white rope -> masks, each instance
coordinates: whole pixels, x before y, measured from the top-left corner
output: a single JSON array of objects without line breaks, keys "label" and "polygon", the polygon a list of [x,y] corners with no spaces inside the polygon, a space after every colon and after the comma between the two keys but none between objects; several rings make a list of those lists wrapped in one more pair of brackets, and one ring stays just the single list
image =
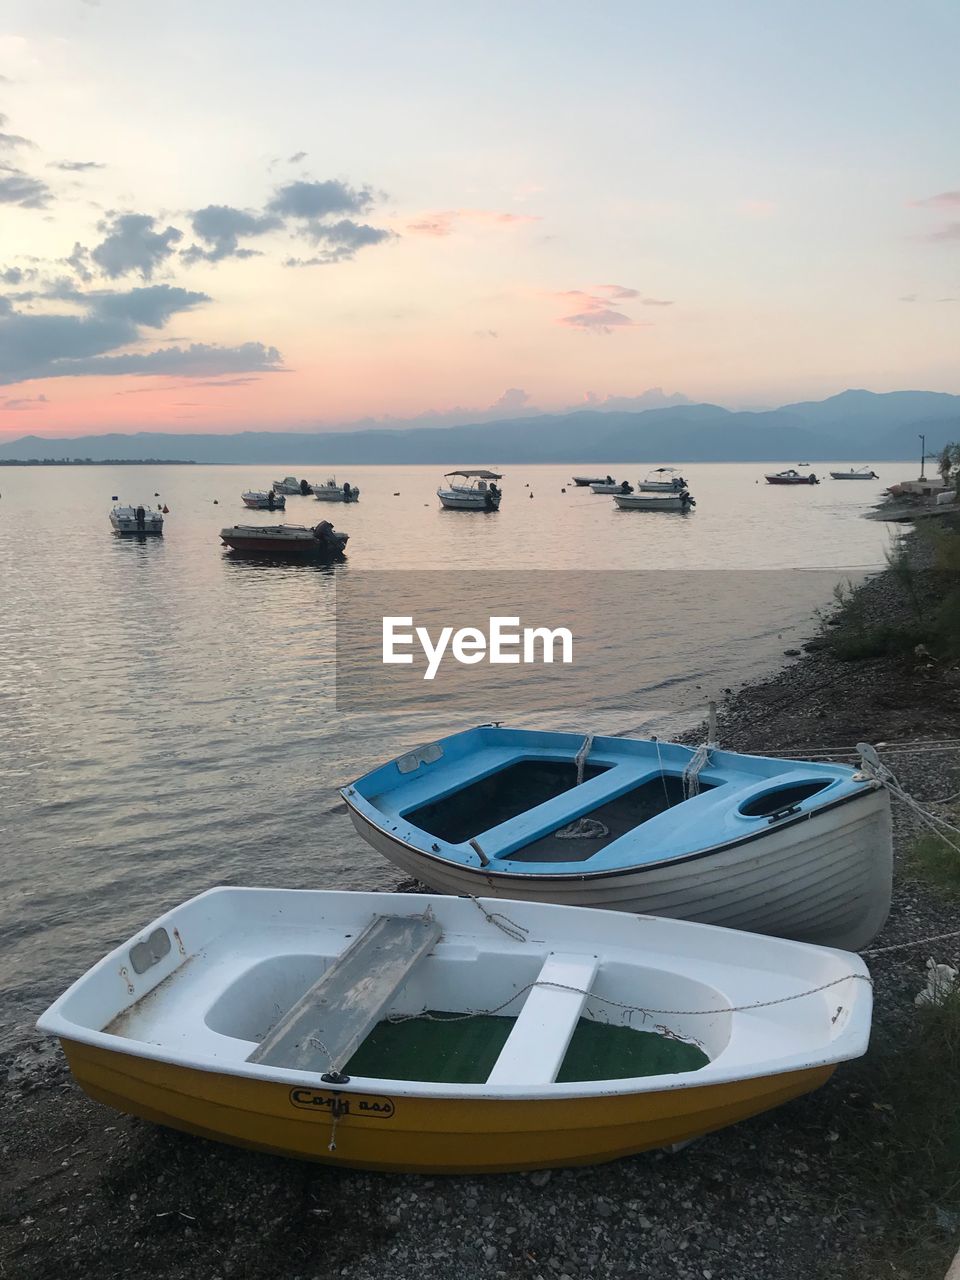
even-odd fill
[{"label": "white rope", "polygon": [[[587,817],[581,817],[554,833],[556,839],[598,839],[610,835],[610,829],[601,821]],[[586,762],[592,748],[594,737],[594,733],[588,733],[575,758],[577,772],[576,787],[582,785],[584,779]]]},{"label": "white rope", "polygon": [[518,990],[499,1005],[490,1009],[468,1010],[458,1013],[445,1013],[439,1018],[425,1008],[419,1012],[389,1014],[387,1020],[393,1023],[421,1019],[429,1021],[459,1021],[484,1016],[495,1016],[519,998],[536,987],[566,991],[615,1008],[628,1013],[637,1013],[643,1016],[710,1016],[776,1006],[813,995],[850,980],[865,981],[872,986],[872,980],[868,974],[848,973],[813,988],[764,1001],[753,1002],[737,1006],[724,1005],[708,1009],[658,1009],[616,1000],[576,986],[552,981],[534,980]]},{"label": "white rope", "polygon": [[683,784],[684,798],[688,799],[700,793],[699,773],[709,763],[710,755],[710,749],[707,744],[703,743],[697,747],[690,760],[683,770],[682,779]]},{"label": "white rope", "polygon": [[878,753],[866,744],[858,744],[861,760],[861,772],[874,778],[884,786],[891,796],[901,802],[918,817],[920,821],[956,852],[960,855],[960,846],[944,832],[949,832],[960,838],[960,827],[941,816],[927,809],[905,790],[894,773],[880,761]]},{"label": "white rope", "polygon": [[484,916],[487,921],[515,940],[521,942],[526,942],[529,928],[521,925],[499,912],[489,912],[475,895],[465,895],[474,903]]}]

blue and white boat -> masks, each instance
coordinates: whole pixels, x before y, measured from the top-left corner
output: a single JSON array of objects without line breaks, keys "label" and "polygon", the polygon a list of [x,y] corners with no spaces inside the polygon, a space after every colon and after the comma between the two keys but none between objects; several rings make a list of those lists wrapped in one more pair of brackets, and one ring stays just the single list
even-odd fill
[{"label": "blue and white boat", "polygon": [[645,740],[480,726],[415,749],[369,773],[341,791],[356,829],[382,856],[436,891],[606,908],[692,920],[854,950],[864,947],[881,928],[889,909],[893,868],[889,794],[869,768],[768,758]]}]

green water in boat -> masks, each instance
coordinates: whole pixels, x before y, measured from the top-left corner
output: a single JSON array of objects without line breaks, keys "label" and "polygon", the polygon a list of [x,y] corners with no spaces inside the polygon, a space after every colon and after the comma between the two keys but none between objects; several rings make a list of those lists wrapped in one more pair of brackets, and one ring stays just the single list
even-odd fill
[{"label": "green water in boat", "polygon": [[[487,1079],[513,1027],[515,1018],[485,1015],[464,1019],[452,1014],[430,1010],[430,1016],[393,1023],[384,1020],[376,1026],[344,1068],[348,1075],[445,1083],[483,1083]],[[560,1082],[626,1078],[696,1071],[710,1061],[697,1046],[656,1033],[579,1019],[556,1081]]]}]

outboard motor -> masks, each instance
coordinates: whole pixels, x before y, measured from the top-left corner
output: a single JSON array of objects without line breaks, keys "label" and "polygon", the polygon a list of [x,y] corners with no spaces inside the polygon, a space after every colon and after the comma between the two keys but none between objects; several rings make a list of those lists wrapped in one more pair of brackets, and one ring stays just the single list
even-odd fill
[{"label": "outboard motor", "polygon": [[273,511],[276,505],[275,498],[273,491],[271,490],[268,495],[268,499],[267,504],[268,510]]},{"label": "outboard motor", "polygon": [[349,502],[351,494],[351,487],[349,482],[344,482],[343,487],[344,502]]},{"label": "outboard motor", "polygon": [[141,505],[136,508],[135,517],[138,530],[143,530],[145,527],[145,508]]},{"label": "outboard motor", "polygon": [[307,496],[312,493],[312,489],[306,479],[301,479],[300,484],[300,492],[302,496]]}]

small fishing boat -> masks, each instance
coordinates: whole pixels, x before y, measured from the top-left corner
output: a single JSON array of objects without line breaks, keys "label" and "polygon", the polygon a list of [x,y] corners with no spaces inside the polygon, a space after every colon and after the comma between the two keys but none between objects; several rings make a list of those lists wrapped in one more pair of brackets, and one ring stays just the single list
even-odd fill
[{"label": "small fishing boat", "polygon": [[483,1173],[597,1163],[690,1139],[767,1110],[821,1086],[841,1062],[861,1056],[868,1045],[872,1005],[869,972],[856,955],[694,924],[539,904],[401,894],[222,887],[209,890],[158,917],[79,978],[38,1020],[39,1030],[59,1038],[75,1080],[92,1099],[146,1120],[235,1145],[352,1168],[421,1173]]},{"label": "small fishing boat", "polygon": [[588,476],[575,476],[572,477],[574,485],[578,487],[587,487],[595,483],[603,483],[604,477]]},{"label": "small fishing boat", "polygon": [[306,481],[301,481],[293,476],[289,476],[280,481],[274,481],[272,487],[274,493],[289,496],[302,496],[310,493],[310,487]]},{"label": "small fishing boat", "polygon": [[609,475],[604,479],[592,482],[589,486],[594,494],[606,495],[619,494],[629,494],[633,492],[633,487],[626,481],[617,481]]},{"label": "small fishing boat", "polygon": [[663,492],[674,493],[681,492],[687,489],[689,485],[675,467],[658,467],[637,484],[637,492]]},{"label": "small fishing boat", "polygon": [[452,480],[451,484],[438,486],[437,493],[443,508],[453,510],[475,510],[491,512],[499,509],[502,493],[496,482],[503,478],[501,474],[485,469],[453,471],[444,475],[443,480]]},{"label": "small fishing boat", "polygon": [[613,499],[621,510],[635,510],[669,512],[687,512],[696,505],[696,500],[685,490],[673,493],[656,493],[616,494]]},{"label": "small fishing boat", "polygon": [[360,493],[359,488],[346,482],[340,486],[333,476],[321,484],[313,484],[312,489],[313,494],[319,501],[326,501],[348,503],[358,501]]},{"label": "small fishing boat", "polygon": [[819,483],[817,476],[813,473],[804,474],[792,468],[781,472],[766,474],[765,479],[768,484],[785,486],[790,485],[814,485]]},{"label": "small fishing boat", "polygon": [[163,535],[163,516],[162,509],[152,509],[149,504],[142,503],[136,506],[128,505],[114,505],[109,516],[110,522],[115,532],[122,535],[144,536],[149,535]]},{"label": "small fishing boat", "polygon": [[252,509],[285,510],[285,495],[271,491],[267,492],[261,491],[249,491],[242,493],[241,497],[245,506]]},{"label": "small fishing boat", "polygon": [[840,765],[767,758],[647,740],[480,726],[413,750],[369,773],[341,791],[356,829],[381,855],[434,890],[651,913],[854,949],[867,945],[885,921],[891,896],[892,852],[889,794],[872,773]]},{"label": "small fishing boat", "polygon": [[851,469],[847,471],[830,471],[831,478],[835,480],[864,480],[879,479],[879,475],[866,465],[860,467]]},{"label": "small fishing boat", "polygon": [[236,525],[222,529],[220,534],[223,544],[240,553],[273,556],[337,557],[343,554],[349,535],[336,531],[328,521],[322,521],[312,528],[297,525],[249,526]]}]

